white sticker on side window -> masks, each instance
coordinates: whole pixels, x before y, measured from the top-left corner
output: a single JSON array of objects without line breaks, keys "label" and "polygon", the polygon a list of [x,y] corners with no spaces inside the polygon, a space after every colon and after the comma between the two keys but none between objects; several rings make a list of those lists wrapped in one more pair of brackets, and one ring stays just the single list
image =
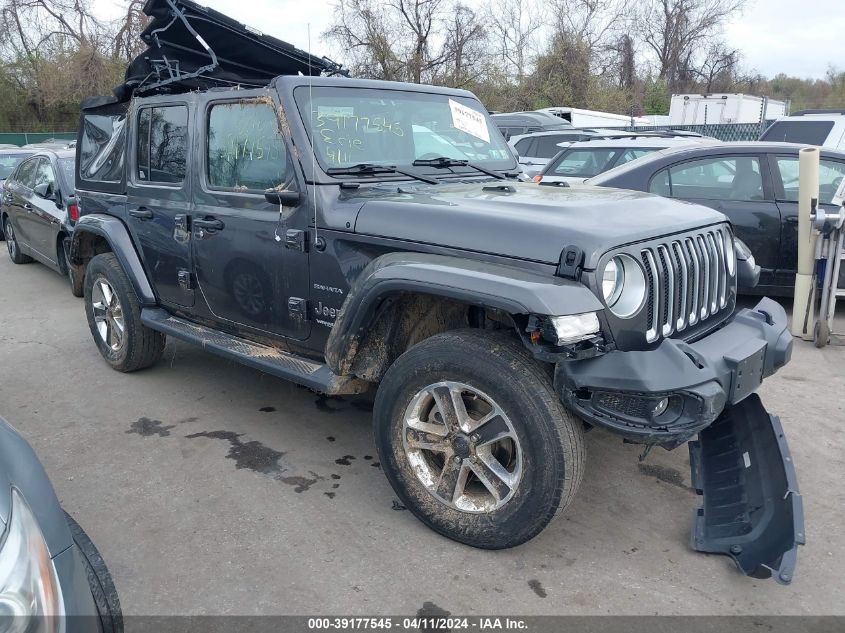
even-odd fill
[{"label": "white sticker on side window", "polygon": [[453,126],[457,129],[471,135],[488,143],[490,142],[490,138],[486,120],[483,114],[471,108],[464,106],[449,98],[449,105],[451,110]]}]

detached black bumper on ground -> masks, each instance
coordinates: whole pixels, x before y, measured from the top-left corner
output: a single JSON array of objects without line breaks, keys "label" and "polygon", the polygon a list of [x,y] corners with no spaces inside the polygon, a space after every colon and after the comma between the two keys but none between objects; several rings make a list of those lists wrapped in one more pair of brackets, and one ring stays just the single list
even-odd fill
[{"label": "detached black bumper on ground", "polygon": [[744,574],[760,578],[774,577],[780,584],[790,584],[796,563],[798,546],[805,543],[803,507],[793,463],[779,417],[768,415],[758,396],[754,394],[726,410],[717,421],[699,434],[699,440],[689,443],[692,485],[703,498],[703,506],[696,511],[690,544],[697,551],[730,555]]}]

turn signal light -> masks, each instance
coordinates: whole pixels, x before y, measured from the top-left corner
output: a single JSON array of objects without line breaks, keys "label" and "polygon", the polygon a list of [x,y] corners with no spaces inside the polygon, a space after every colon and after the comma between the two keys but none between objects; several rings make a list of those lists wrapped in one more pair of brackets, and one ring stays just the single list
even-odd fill
[{"label": "turn signal light", "polygon": [[542,180],[542,175],[535,175],[532,180],[536,183],[540,183]]}]

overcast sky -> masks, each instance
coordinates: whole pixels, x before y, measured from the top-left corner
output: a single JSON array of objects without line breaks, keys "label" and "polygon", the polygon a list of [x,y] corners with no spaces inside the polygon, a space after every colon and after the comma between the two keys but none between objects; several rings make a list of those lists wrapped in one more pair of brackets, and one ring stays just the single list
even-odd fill
[{"label": "overcast sky", "polygon": [[[782,72],[799,77],[823,77],[829,65],[839,62],[840,70],[845,69],[845,11],[841,10],[840,0],[749,0],[745,13],[726,28],[725,35],[729,45],[742,51],[746,68],[770,77]],[[311,28],[312,52],[342,60],[342,53],[330,47],[320,36],[332,19],[332,0],[196,0],[201,4],[209,6],[242,22],[304,49],[308,48],[307,30],[310,22]],[[113,17],[119,13],[117,0],[94,0],[98,11],[105,17]],[[463,0],[470,6],[483,4],[481,0]]]}]

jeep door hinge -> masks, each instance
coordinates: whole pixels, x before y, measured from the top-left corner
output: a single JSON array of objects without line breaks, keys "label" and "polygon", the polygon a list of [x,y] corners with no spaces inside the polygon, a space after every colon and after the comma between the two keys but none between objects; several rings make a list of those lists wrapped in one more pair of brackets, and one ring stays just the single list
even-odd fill
[{"label": "jeep door hinge", "polygon": [[193,291],[193,281],[191,272],[182,268],[181,270],[178,270],[178,283],[181,289],[187,292]]},{"label": "jeep door hinge", "polygon": [[307,252],[307,232],[302,230],[290,229],[285,232],[285,248],[302,252]]},{"label": "jeep door hinge", "polygon": [[300,322],[308,320],[308,302],[306,299],[294,297],[290,297],[288,301],[288,310],[289,318],[294,321]]}]

